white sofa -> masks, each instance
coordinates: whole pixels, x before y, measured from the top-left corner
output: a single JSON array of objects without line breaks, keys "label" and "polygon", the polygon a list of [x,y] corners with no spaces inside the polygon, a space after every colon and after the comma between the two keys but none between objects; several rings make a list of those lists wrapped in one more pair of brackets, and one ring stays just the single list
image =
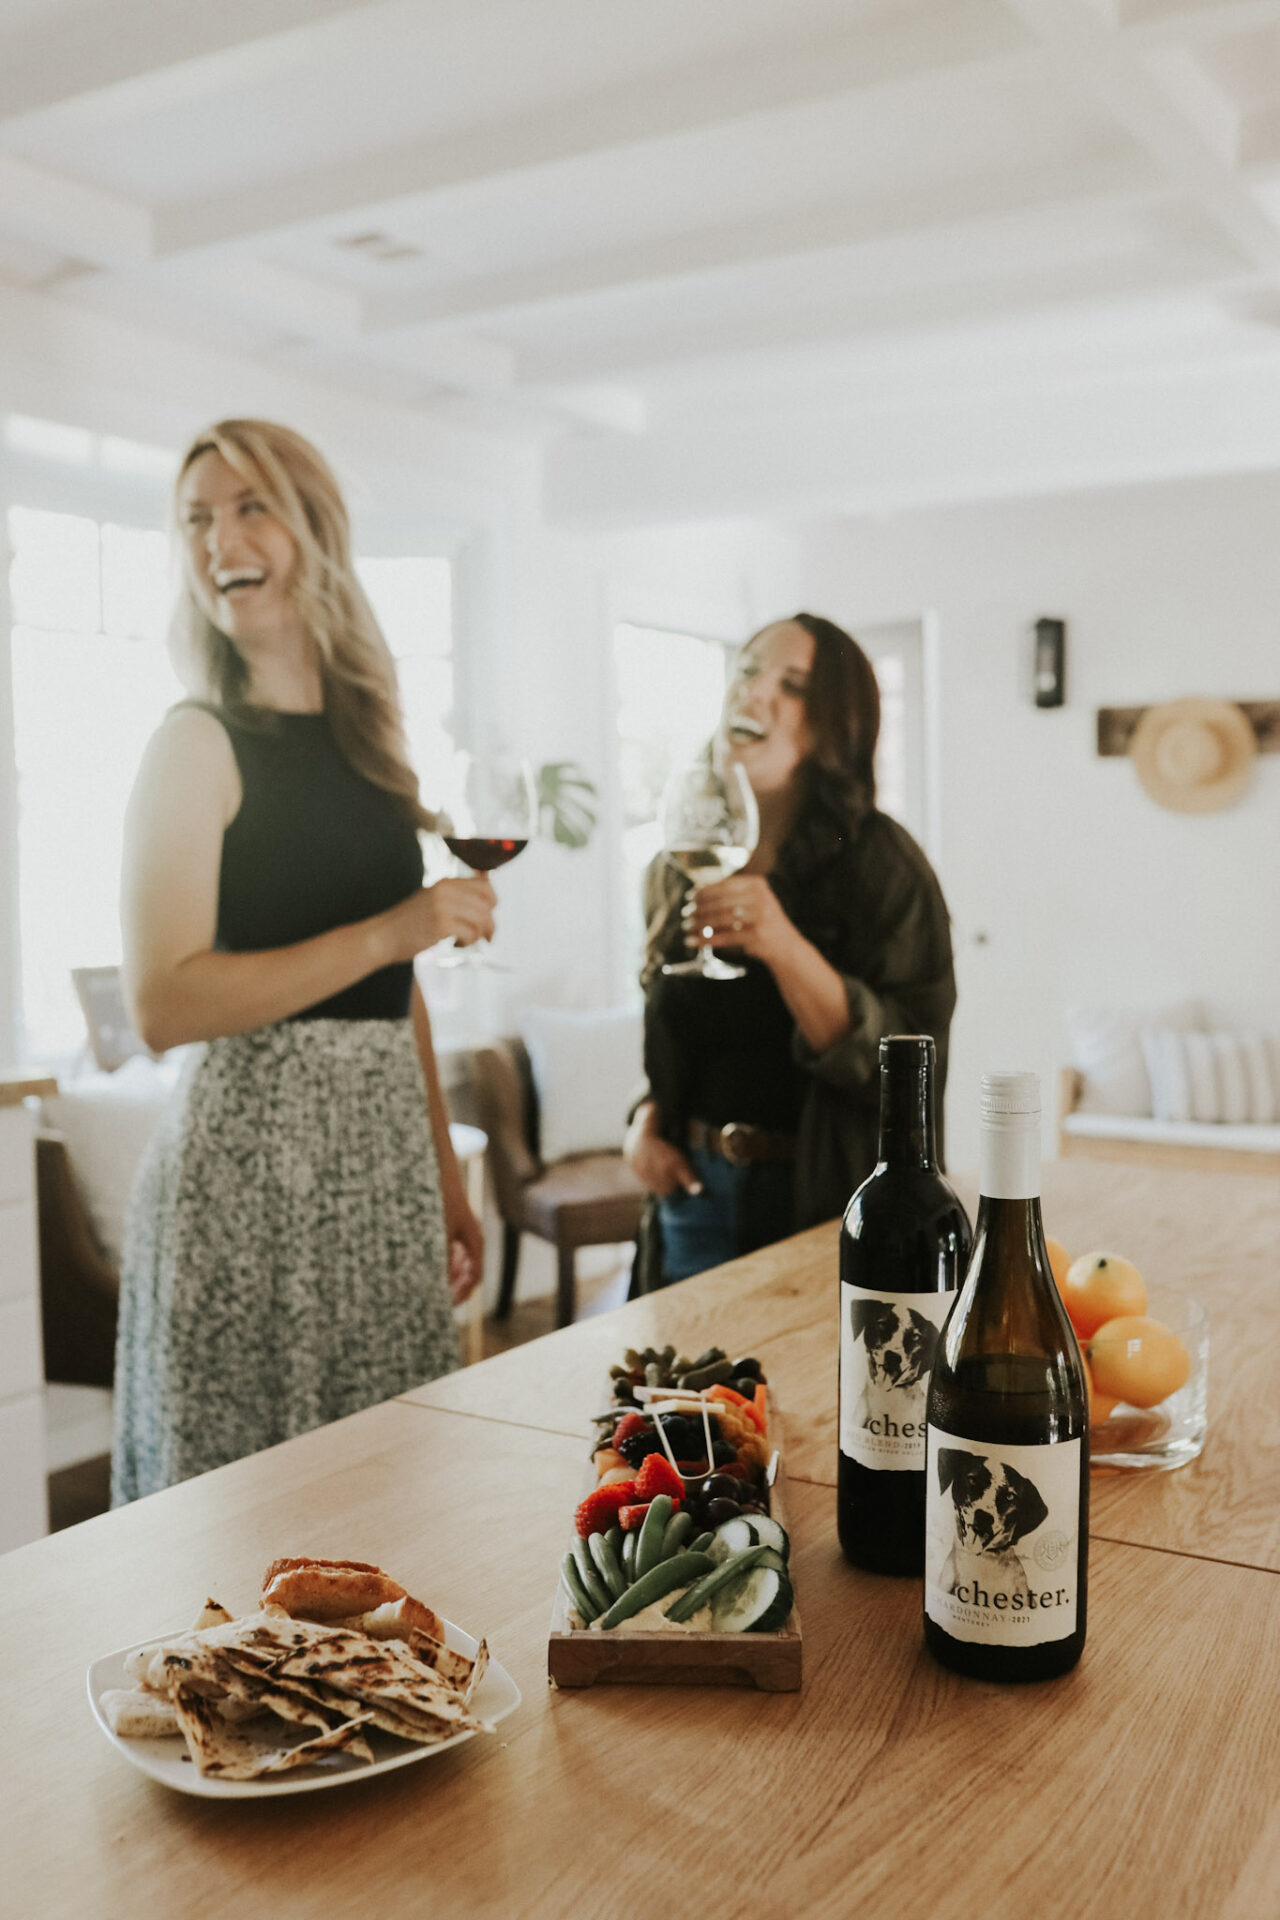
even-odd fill
[{"label": "white sofa", "polygon": [[1254,1030],[1234,1031],[1210,1025],[1199,1002],[1186,1002],[1161,1009],[1069,1009],[1065,1018],[1072,1063],[1060,1076],[1059,1154],[1220,1170],[1280,1174],[1280,1042]]}]

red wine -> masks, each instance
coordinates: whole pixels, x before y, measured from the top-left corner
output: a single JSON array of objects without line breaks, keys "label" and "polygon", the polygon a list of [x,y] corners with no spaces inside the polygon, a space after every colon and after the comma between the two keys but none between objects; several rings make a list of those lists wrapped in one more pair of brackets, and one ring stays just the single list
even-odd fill
[{"label": "red wine", "polygon": [[880,1041],[880,1125],[878,1165],[849,1201],[840,1235],[840,1335],[837,1522],[842,1551],[853,1564],[878,1573],[919,1575],[924,1569],[926,1397],[934,1350],[967,1265],[972,1235],[965,1207],[937,1168],[934,1042],[927,1036],[890,1036]]},{"label": "red wine", "polygon": [[445,835],[445,843],[454,855],[475,871],[487,872],[495,869],[515,858],[528,845],[527,838],[511,839],[476,837],[457,837]]},{"label": "red wine", "polygon": [[1079,1348],[1051,1275],[1039,1209],[1039,1085],[1033,1074],[994,1074],[983,1077],[980,1202],[971,1265],[935,1356],[927,1408],[925,1641],[942,1664],[971,1677],[1001,1681],[1039,1681],[1068,1671],[1080,1659],[1086,1633],[1089,1481],[1087,1393]]}]

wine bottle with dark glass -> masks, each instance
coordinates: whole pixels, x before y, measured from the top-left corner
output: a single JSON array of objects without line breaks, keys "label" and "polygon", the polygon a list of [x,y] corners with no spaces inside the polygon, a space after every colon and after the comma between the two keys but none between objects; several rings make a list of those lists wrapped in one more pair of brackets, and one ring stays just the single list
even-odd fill
[{"label": "wine bottle with dark glass", "polygon": [[871,1572],[920,1575],[924,1566],[926,1395],[935,1348],[967,1266],[972,1234],[965,1208],[939,1169],[936,1150],[935,1045],[928,1035],[896,1035],[880,1040],[880,1122],[877,1166],[848,1202],[840,1237],[840,1329],[837,1521],[842,1551],[852,1563]]},{"label": "wine bottle with dark glass", "polygon": [[971,1677],[998,1681],[1035,1681],[1065,1673],[1079,1661],[1086,1634],[1089,1469],[1087,1393],[1081,1353],[1051,1275],[1042,1226],[1039,1193],[1039,1086],[1034,1073],[994,1073],[983,1077],[980,1149],[980,1199],[971,1264],[935,1357],[928,1398],[924,1639],[941,1663]]}]

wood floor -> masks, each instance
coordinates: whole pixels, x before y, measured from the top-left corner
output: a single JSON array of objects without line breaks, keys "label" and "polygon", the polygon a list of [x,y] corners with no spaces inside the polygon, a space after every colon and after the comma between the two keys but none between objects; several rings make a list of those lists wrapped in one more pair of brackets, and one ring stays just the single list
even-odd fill
[{"label": "wood floor", "polygon": [[[105,1453],[60,1469],[48,1477],[50,1532],[56,1532],[107,1511],[109,1505],[110,1457]],[[542,1336],[555,1328],[553,1296],[517,1302],[507,1320],[498,1323],[489,1315],[483,1323],[483,1350],[485,1358]],[[579,1318],[609,1310],[626,1300],[629,1282],[629,1263],[599,1277],[583,1279],[579,1286]]]}]

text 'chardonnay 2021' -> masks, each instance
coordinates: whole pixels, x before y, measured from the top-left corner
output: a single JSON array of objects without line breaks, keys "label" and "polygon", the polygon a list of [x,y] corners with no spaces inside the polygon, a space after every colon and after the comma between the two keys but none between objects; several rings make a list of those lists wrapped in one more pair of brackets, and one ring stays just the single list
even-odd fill
[{"label": "text 'chardonnay 2021'", "polygon": [[965,1272],[972,1232],[963,1204],[937,1168],[934,1041],[927,1035],[900,1035],[880,1041],[880,1128],[877,1166],[848,1202],[840,1244],[839,1443],[837,1517],[842,1550],[855,1565],[874,1572],[920,1575],[924,1562],[926,1388],[938,1338]]},{"label": "text 'chardonnay 2021'", "polygon": [[935,1357],[928,1398],[924,1639],[940,1662],[969,1676],[998,1681],[1032,1681],[1063,1674],[1079,1660],[1086,1634],[1089,1469],[1087,1395],[1081,1354],[1052,1278],[1043,1232],[1039,1198],[1039,1086],[1034,1073],[992,1073],[983,1078],[980,1147],[980,1199],[971,1264]]}]

